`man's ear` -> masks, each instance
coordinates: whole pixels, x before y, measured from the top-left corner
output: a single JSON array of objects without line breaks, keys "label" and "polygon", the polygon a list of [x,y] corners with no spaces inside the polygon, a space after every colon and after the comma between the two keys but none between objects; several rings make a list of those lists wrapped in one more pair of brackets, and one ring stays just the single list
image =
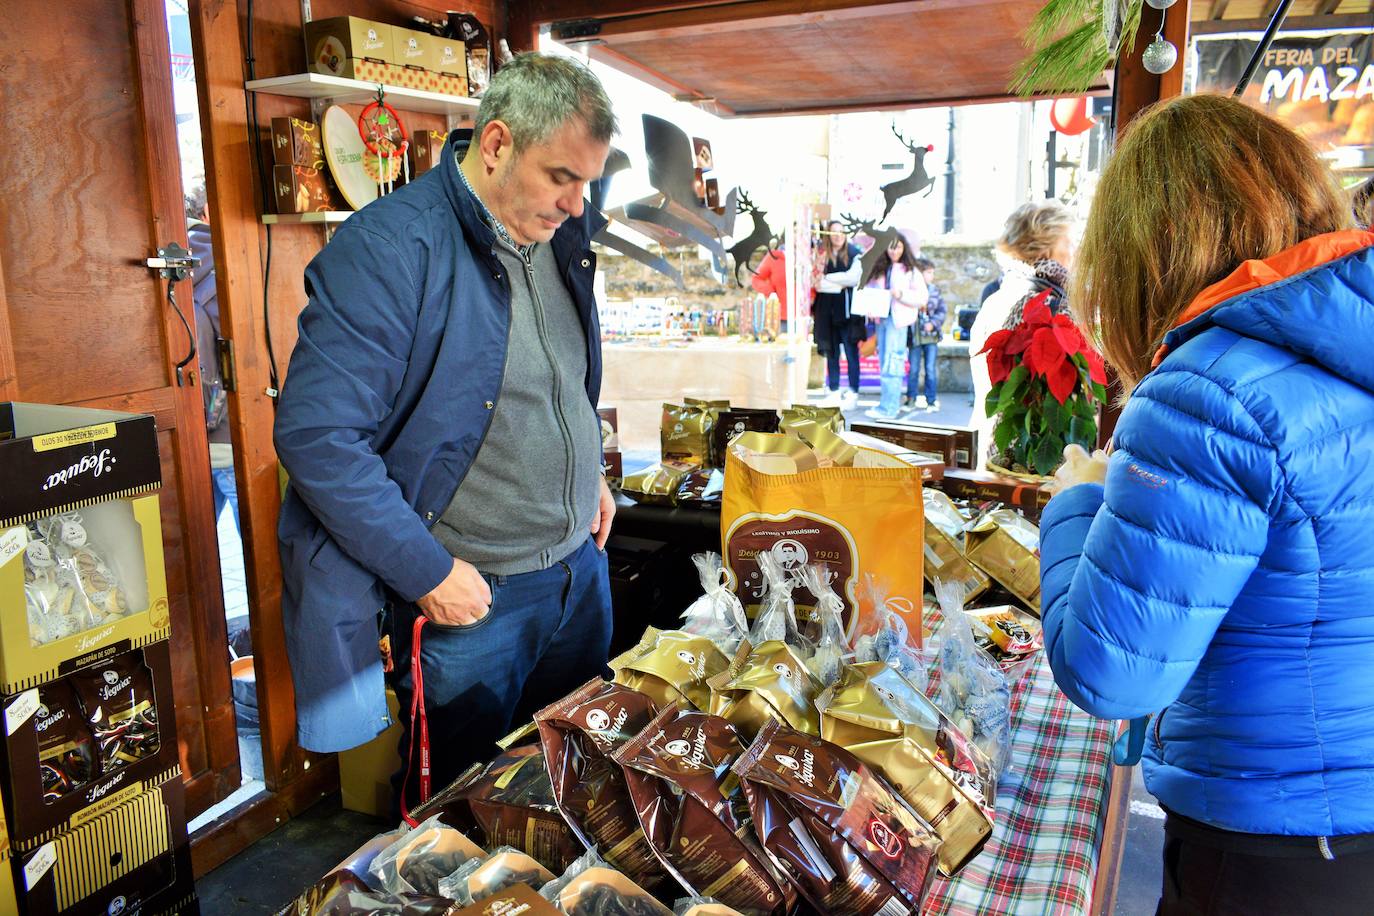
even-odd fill
[{"label": "man's ear", "polygon": [[495,171],[499,165],[508,159],[514,152],[513,137],[509,128],[502,120],[492,120],[486,125],[477,141],[483,163],[489,171]]}]

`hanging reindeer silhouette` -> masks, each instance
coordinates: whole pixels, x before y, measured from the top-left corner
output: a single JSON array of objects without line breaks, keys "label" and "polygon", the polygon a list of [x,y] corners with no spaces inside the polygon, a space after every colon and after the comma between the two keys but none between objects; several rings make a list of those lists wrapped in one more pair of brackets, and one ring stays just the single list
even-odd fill
[{"label": "hanging reindeer silhouette", "polygon": [[867,278],[876,263],[885,256],[887,249],[892,242],[901,238],[897,229],[892,227],[876,229],[877,220],[862,221],[850,214],[842,214],[840,220],[849,236],[857,241],[858,236],[863,235],[873,239],[874,243],[862,257],[862,277]]},{"label": "hanging reindeer silhouette", "polygon": [[893,208],[896,202],[903,197],[925,190],[927,197],[933,190],[935,179],[927,173],[924,163],[925,155],[934,150],[933,145],[919,146],[907,140],[893,123],[892,128],[893,132],[914,158],[913,171],[907,176],[897,181],[880,187],[887,204],[878,222],[882,222]]},{"label": "hanging reindeer silhouette", "polygon": [[737,205],[739,214],[748,214],[752,217],[753,225],[750,234],[730,247],[728,251],[734,261],[734,273],[737,284],[742,287],[746,285],[741,276],[741,267],[751,274],[756,272],[751,264],[755,253],[762,249],[766,252],[773,237],[766,222],[766,212],[752,202],[745,191],[740,189]]}]

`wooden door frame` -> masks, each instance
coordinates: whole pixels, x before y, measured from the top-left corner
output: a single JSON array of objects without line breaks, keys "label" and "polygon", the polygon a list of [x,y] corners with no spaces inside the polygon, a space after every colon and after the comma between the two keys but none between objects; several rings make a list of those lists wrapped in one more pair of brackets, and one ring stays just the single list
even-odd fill
[{"label": "wooden door frame", "polygon": [[189,11],[206,168],[207,193],[222,335],[234,342],[235,391],[229,395],[228,419],[233,442],[258,701],[266,793],[232,810],[192,838],[196,874],[210,870],[337,786],[337,768],[333,756],[308,753],[297,745],[294,689],[281,617],[281,575],[276,528],[280,504],[278,463],[271,439],[275,408],[269,389],[271,376],[264,348],[263,269],[257,188],[253,172],[258,142],[249,135],[242,57],[229,51],[243,49],[238,4],[190,0]]}]

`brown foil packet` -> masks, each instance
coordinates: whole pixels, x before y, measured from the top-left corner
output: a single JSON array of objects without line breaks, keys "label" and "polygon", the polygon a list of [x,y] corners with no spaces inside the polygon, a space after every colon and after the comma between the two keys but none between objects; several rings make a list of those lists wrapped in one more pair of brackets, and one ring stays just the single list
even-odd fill
[{"label": "brown foil packet", "polygon": [[919,911],[935,871],[936,835],[876,774],[846,750],[771,721],[733,768],[743,781],[757,833],[808,902],[823,913],[844,913],[853,916],[911,916]]},{"label": "brown foil packet", "polygon": [[789,911],[796,897],[784,880],[770,869],[765,853],[747,832],[748,808],[737,778],[729,769],[746,750],[734,727],[720,717],[668,707],[635,738],[618,749],[613,758],[624,768],[627,784],[641,824],[656,854],[692,893],[715,898],[750,916],[781,916]]},{"label": "brown foil packet", "polygon": [[701,468],[690,472],[684,477],[676,496],[676,504],[700,507],[714,506],[719,507],[722,501],[724,488],[724,472],[717,468]]},{"label": "brown foil packet", "polygon": [[509,749],[487,764],[475,764],[456,780],[412,813],[420,821],[437,814],[443,822],[462,831],[488,849],[508,846],[522,850],[552,872],[560,873],[582,853],[582,846],[558,809],[541,749],[537,744]]},{"label": "brown foil packet", "polygon": [[158,718],[151,674],[144,664],[141,649],[115,657],[110,662],[73,674],[71,680],[99,747],[101,772],[107,774],[125,765],[156,755],[160,748]]},{"label": "brown foil packet", "polygon": [[678,631],[662,631],[649,626],[637,645],[609,662],[615,682],[645,694],[659,708],[676,705],[684,708],[709,709],[711,693],[706,680],[727,670],[730,661],[709,638]]},{"label": "brown foil packet", "polygon": [[770,409],[735,408],[721,412],[717,418],[711,440],[712,444],[710,466],[723,469],[729,441],[743,432],[777,433],[779,426],[779,416],[777,411]]},{"label": "brown foil packet", "polygon": [[827,741],[844,748],[883,776],[894,790],[929,824],[941,841],[938,857],[941,871],[952,876],[981,850],[992,831],[995,784],[990,761],[970,743],[936,707],[897,672],[882,662],[870,662],[847,667],[837,685],[820,697],[821,735]]},{"label": "brown foil packet", "polygon": [[99,767],[96,740],[86,721],[76,696],[67,680],[57,680],[39,688],[39,707],[34,716],[44,803],[50,803],[78,789],[97,775]]},{"label": "brown foil packet", "polygon": [[635,501],[648,505],[672,505],[688,475],[696,469],[695,465],[665,460],[660,464],[656,464],[623,478],[620,491]]},{"label": "brown foil packet", "polygon": [[613,752],[647,726],[656,712],[648,696],[621,685],[594,679],[563,699],[535,714],[554,794],[561,812],[586,846],[598,848],[607,861],[644,887],[654,891],[670,880],[641,830],[620,767],[610,758]]},{"label": "brown foil packet", "polygon": [[819,735],[819,717],[813,704],[821,689],[795,651],[784,642],[773,639],[754,648],[745,640],[727,671],[709,680],[712,691],[711,714],[726,718],[746,737],[754,736],[769,720],[780,719],[792,727],[810,734]]}]

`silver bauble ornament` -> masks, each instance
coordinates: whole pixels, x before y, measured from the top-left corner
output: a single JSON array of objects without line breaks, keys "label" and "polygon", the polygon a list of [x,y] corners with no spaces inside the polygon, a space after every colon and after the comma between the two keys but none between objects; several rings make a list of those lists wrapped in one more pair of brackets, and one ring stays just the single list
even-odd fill
[{"label": "silver bauble ornament", "polygon": [[1156,75],[1161,75],[1171,70],[1177,61],[1177,47],[1158,35],[1143,52],[1142,63],[1147,71]]},{"label": "silver bauble ornament", "polygon": [[1145,0],[1147,5],[1153,8],[1163,10],[1172,6],[1177,0]]}]

